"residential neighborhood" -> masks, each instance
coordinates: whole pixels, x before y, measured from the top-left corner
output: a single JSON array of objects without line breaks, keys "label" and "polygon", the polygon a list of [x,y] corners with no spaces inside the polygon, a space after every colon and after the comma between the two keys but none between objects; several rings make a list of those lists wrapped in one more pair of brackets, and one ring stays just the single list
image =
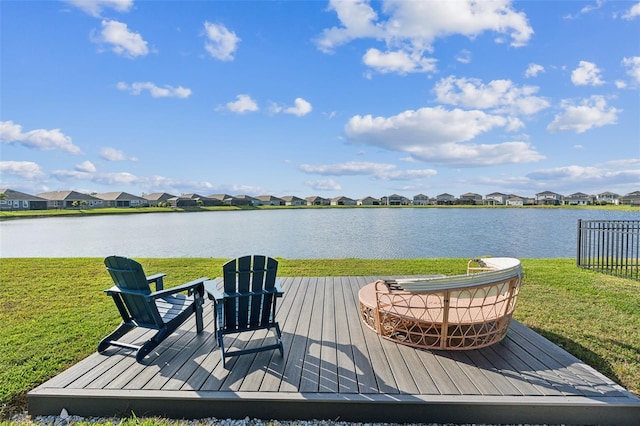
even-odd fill
[{"label": "residential neighborhood", "polygon": [[0,189],[0,210],[12,210],[84,209],[117,207],[122,208],[153,207],[166,207],[179,208],[221,206],[424,206],[432,205],[447,206],[463,205],[522,206],[549,205],[553,206],[568,205],[582,206],[591,205],[623,205],[640,206],[640,190],[623,195],[607,192],[591,195],[580,192],[564,195],[550,191],[540,192],[531,197],[495,192],[485,195],[473,193],[465,193],[457,197],[451,194],[444,193],[430,197],[424,194],[418,194],[410,198],[396,194],[377,198],[369,196],[357,199],[344,196],[329,198],[317,196],[300,197],[293,195],[280,196],[266,195],[257,196],[220,194],[201,195],[196,193],[176,195],[163,192],[146,194],[139,196],[125,192],[92,193],[87,194],[72,190],[45,192],[33,195],[10,189]]}]

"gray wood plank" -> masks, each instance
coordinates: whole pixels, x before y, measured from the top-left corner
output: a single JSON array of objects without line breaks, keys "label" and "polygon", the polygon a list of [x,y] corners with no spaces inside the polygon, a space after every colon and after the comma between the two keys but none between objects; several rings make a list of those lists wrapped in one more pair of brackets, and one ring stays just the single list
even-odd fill
[{"label": "gray wood plank", "polygon": [[[365,342],[372,367],[374,371],[378,390],[378,392],[386,394],[395,394],[399,393],[398,386],[392,370],[383,347],[383,339],[372,330],[363,325],[363,330]],[[376,277],[364,277],[364,284],[375,281]]]},{"label": "gray wood plank", "polygon": [[310,278],[310,285],[313,285],[314,292],[314,296],[312,308],[308,313],[310,316],[310,323],[304,361],[299,389],[300,392],[318,392],[318,388],[320,372],[321,356],[322,334],[323,323],[322,320],[322,310],[318,308],[323,304],[324,290],[323,286],[318,284],[318,278]]},{"label": "gray wood plank", "polygon": [[292,304],[287,317],[283,324],[280,324],[283,335],[284,357],[272,356],[270,364],[270,374],[266,375],[260,386],[260,391],[278,391],[282,382],[285,378],[284,373],[291,351],[298,319],[304,306],[304,299],[306,294],[302,285],[303,278],[295,278],[291,280],[287,280],[288,286],[295,289],[289,297],[293,296]]},{"label": "gray wood plank", "polygon": [[309,278],[305,278],[300,284],[303,295],[302,308],[297,320],[292,342],[287,357],[287,361],[283,373],[283,379],[280,385],[279,390],[283,392],[296,392],[299,388],[306,355],[311,316],[310,315],[315,303],[315,287],[314,289],[315,280]]},{"label": "gray wood plank", "polygon": [[347,309],[344,296],[342,289],[342,278],[336,277],[333,281],[332,285],[334,290],[335,304],[336,340],[338,375],[338,387],[340,393],[357,393],[358,389],[353,352],[349,331],[348,322],[352,320],[359,320],[358,316],[354,319],[347,315]]},{"label": "gray wood plank", "polygon": [[353,353],[359,392],[362,393],[378,393],[379,391],[376,376],[368,349],[365,337],[365,333],[369,331],[364,324],[360,317],[358,293],[359,289],[367,283],[357,277],[351,277],[348,281],[343,283],[344,296],[346,303],[352,307],[349,314],[351,318],[348,323],[352,344],[354,348]]},{"label": "gray wood plank", "polygon": [[323,322],[322,332],[321,364],[319,380],[319,392],[328,392],[333,393],[338,392],[338,381],[337,358],[335,308],[334,286],[332,278],[324,278],[318,281],[323,281],[323,286],[324,302],[322,306],[322,324]]},{"label": "gray wood plank", "polygon": [[437,361],[447,373],[460,394],[471,395],[482,395],[481,391],[477,389],[473,383],[460,367],[460,365],[452,357],[451,353],[443,351],[433,351]]}]

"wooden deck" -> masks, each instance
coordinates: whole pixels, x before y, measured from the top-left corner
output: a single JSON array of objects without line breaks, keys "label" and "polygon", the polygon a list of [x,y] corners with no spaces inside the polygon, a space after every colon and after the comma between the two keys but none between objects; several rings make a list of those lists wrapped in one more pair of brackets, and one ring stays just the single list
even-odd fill
[{"label": "wooden deck", "polygon": [[[197,335],[193,319],[158,347],[155,353],[146,358],[145,365],[136,363],[131,350],[112,348],[103,355],[95,353],[27,394],[30,415],[59,414],[64,407],[71,415],[92,416],[126,415],[133,411],[137,416],[158,415],[173,418],[201,418],[324,419],[372,422],[627,424],[640,424],[640,399],[523,325],[514,321],[504,341],[480,350],[449,352],[418,350],[384,340],[363,325],[359,318],[357,292],[362,286],[381,277],[299,277],[281,279],[285,292],[278,309],[278,319],[282,328],[285,353],[281,358],[277,350],[228,359],[226,370],[222,368],[219,349],[215,345],[211,305],[205,306],[205,331]],[[263,331],[238,336],[233,346],[253,345],[274,335]],[[144,338],[149,332],[130,332],[132,341]]]}]

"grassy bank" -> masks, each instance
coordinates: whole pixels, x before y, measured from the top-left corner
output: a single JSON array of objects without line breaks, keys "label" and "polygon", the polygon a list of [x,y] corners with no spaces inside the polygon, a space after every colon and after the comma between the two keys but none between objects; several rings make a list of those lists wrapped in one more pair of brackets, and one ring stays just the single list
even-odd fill
[{"label": "grassy bank", "polygon": [[[0,415],[4,418],[13,412],[25,409],[26,392],[95,351],[98,341],[118,324],[119,318],[112,300],[102,293],[112,283],[100,259],[91,258],[17,259],[0,258],[0,284],[2,292],[0,315]],[[634,393],[640,393],[640,283],[579,269],[573,259],[524,259],[523,264],[526,275],[515,317]],[[279,276],[401,275],[438,273],[451,274],[463,273],[467,261],[463,259],[374,260],[350,259],[303,260],[280,259]],[[226,259],[176,258],[170,259],[139,259],[148,273],[167,272],[166,286],[176,285],[201,276],[216,277]]]}]

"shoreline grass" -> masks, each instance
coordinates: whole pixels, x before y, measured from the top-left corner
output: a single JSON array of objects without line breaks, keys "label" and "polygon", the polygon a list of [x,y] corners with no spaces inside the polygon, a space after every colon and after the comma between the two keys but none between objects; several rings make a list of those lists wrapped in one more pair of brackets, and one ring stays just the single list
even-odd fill
[{"label": "shoreline grass", "polygon": [[[98,341],[118,324],[119,318],[112,300],[102,292],[113,284],[100,258],[0,258],[0,280],[3,296],[1,301],[0,358],[0,420],[26,410],[26,392],[94,352]],[[640,394],[640,282],[577,268],[573,259],[522,259],[525,278],[514,317],[635,394]],[[465,273],[466,259],[280,259],[279,276],[346,276],[448,274]],[[201,276],[217,277],[226,259],[192,258],[138,258],[148,273],[167,272],[166,286],[176,285]]]}]

